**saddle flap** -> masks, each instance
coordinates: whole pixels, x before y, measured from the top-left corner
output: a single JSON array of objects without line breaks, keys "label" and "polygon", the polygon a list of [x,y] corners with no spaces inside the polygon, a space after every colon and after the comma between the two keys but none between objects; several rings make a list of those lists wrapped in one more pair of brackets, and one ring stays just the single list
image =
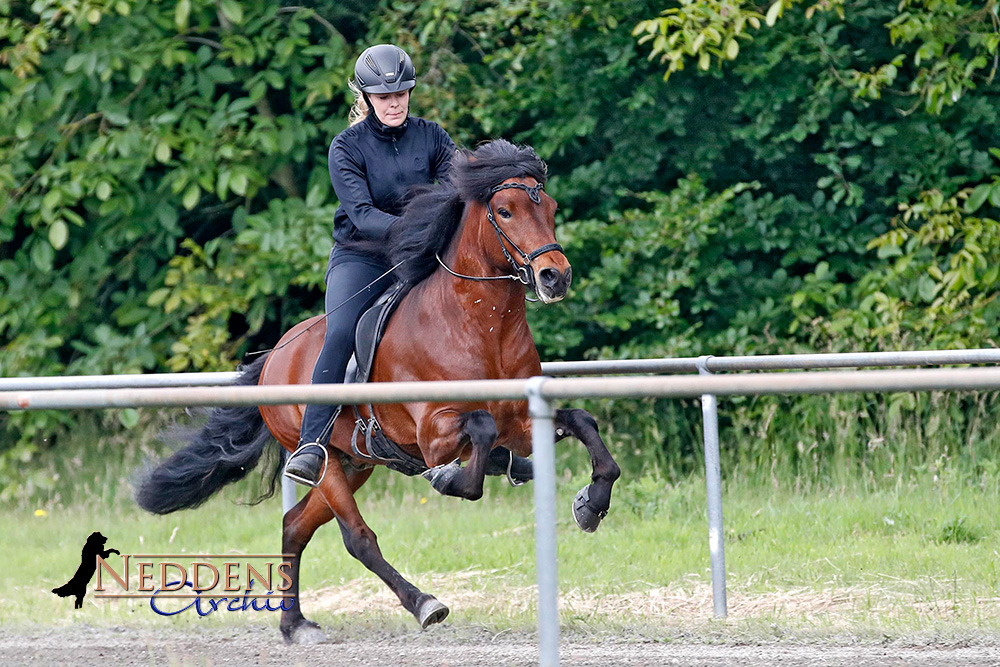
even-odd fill
[{"label": "saddle flap", "polygon": [[409,290],[410,285],[402,283],[396,283],[384,292],[369,309],[362,314],[357,323],[355,334],[355,358],[357,369],[354,378],[354,382],[367,382],[377,348],[391,315]]}]

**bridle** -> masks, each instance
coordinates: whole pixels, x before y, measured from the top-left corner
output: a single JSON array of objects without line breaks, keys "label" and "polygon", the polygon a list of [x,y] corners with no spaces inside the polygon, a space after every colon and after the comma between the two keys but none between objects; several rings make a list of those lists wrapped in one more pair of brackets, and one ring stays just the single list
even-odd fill
[{"label": "bridle", "polygon": [[[520,189],[526,192],[530,200],[537,205],[541,203],[541,192],[544,188],[544,183],[538,183],[534,186],[529,186],[519,183],[507,183],[492,187],[486,203],[488,220],[495,230],[502,252],[515,273],[498,276],[471,276],[455,272],[445,264],[438,254],[436,256],[441,266],[454,276],[469,280],[479,281],[508,279],[520,282],[531,290],[536,292],[534,274],[530,268],[532,261],[543,254],[554,251],[564,252],[562,246],[557,243],[546,244],[528,253],[524,252],[503,230],[497,223],[491,203],[492,198],[497,192],[507,189]],[[520,264],[509,251],[504,241],[509,244],[525,262]]]}]

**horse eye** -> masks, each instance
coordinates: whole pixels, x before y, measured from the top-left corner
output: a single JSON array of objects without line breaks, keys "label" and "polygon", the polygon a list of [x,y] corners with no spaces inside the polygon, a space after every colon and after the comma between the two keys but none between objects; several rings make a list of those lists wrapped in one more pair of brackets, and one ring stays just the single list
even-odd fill
[{"label": "horse eye", "polygon": [[508,219],[512,217],[512,215],[509,211],[504,208],[500,208],[499,207],[498,212],[500,216],[506,219]]}]

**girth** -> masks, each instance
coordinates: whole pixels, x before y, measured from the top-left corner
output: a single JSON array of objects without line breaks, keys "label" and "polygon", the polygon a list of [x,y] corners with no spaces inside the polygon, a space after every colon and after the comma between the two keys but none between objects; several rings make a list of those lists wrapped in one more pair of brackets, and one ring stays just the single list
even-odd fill
[{"label": "girth", "polygon": [[[367,420],[362,416],[357,406],[353,406],[356,418],[356,424],[351,440],[352,451],[356,457],[365,461],[384,465],[390,469],[408,476],[413,476],[424,473],[428,468],[424,461],[407,453],[396,443],[386,436],[375,418],[372,406],[370,403],[368,407],[371,417]],[[357,444],[359,432],[364,434],[367,455],[360,451]]]}]

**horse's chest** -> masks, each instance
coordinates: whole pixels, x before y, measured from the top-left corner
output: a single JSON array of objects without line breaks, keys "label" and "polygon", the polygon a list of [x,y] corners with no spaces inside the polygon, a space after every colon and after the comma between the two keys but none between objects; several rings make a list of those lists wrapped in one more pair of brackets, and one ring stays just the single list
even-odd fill
[{"label": "horse's chest", "polygon": [[501,378],[524,378],[540,374],[540,363],[536,347],[526,323],[521,317],[520,321],[505,322],[505,327],[501,335],[496,342],[497,376]]}]

